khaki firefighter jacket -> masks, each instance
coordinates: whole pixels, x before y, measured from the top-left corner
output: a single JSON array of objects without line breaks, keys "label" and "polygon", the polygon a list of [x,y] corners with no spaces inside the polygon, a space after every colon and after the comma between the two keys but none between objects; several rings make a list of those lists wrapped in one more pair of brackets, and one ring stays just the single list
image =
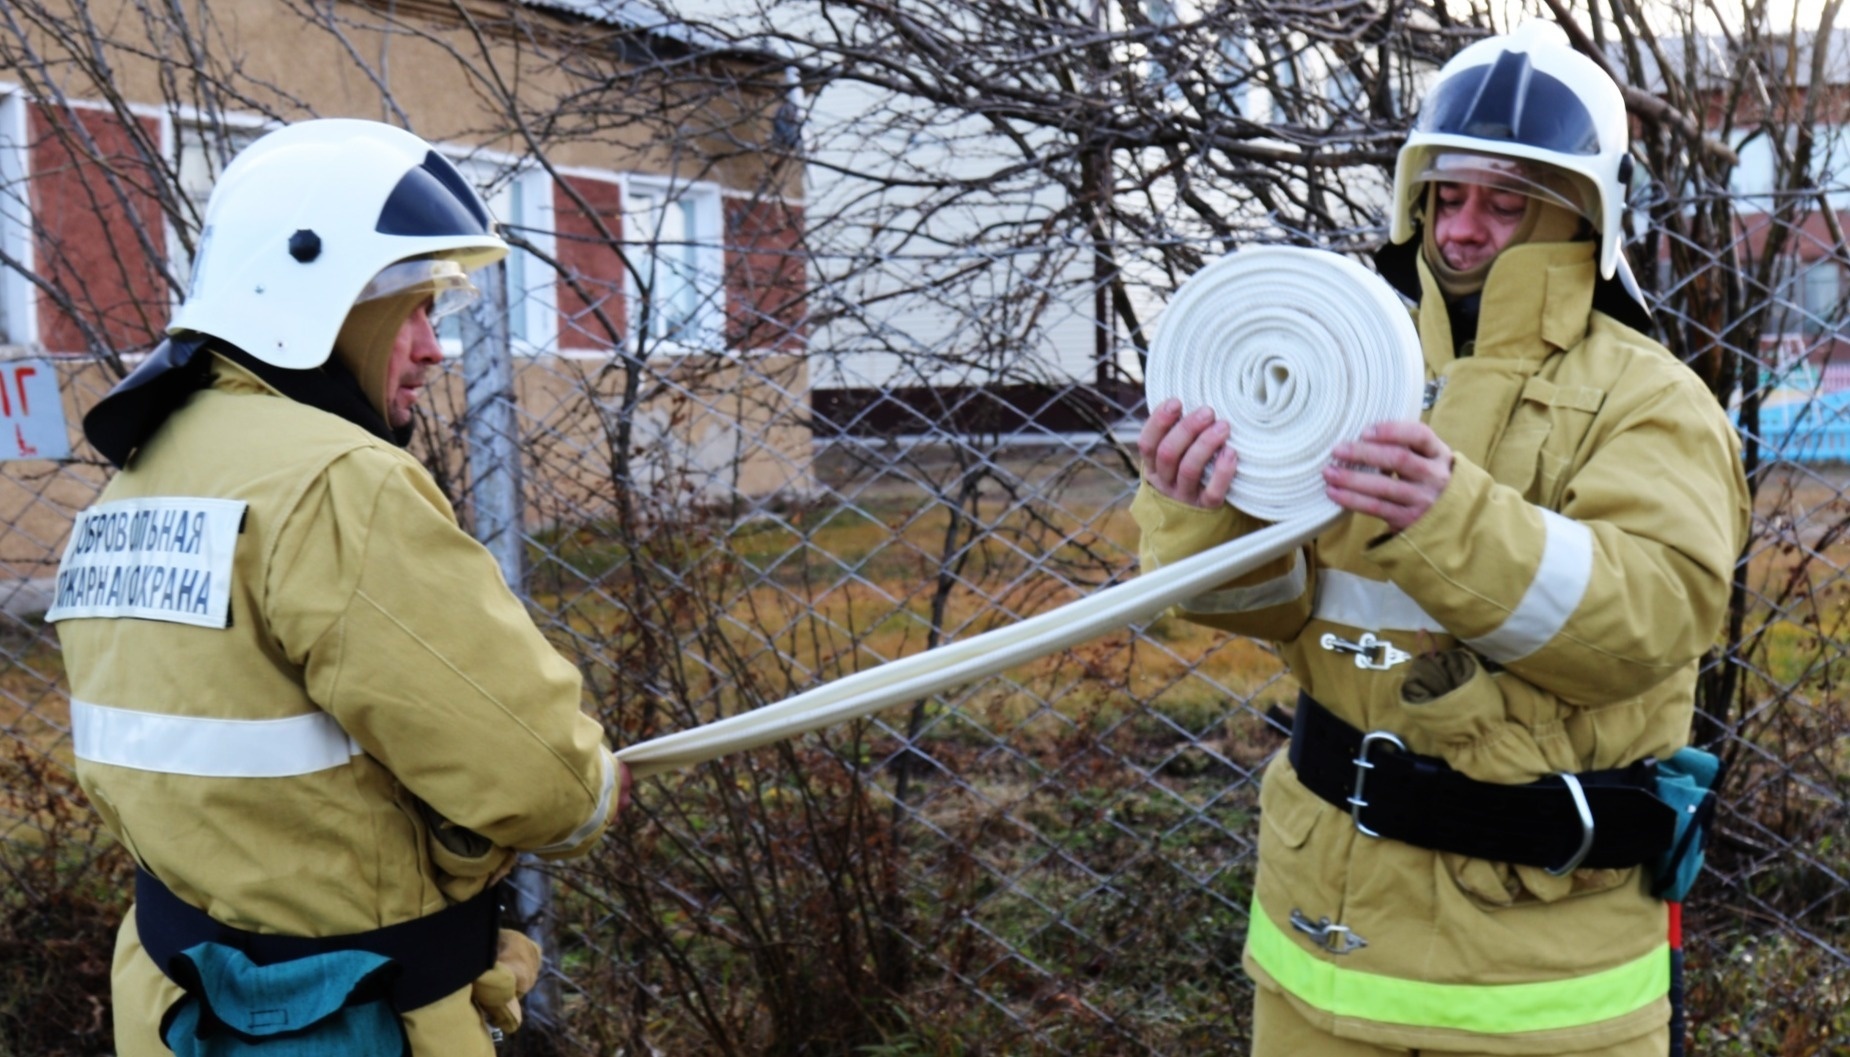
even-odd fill
[{"label": "khaki firefighter jacket", "polygon": [[[1425,419],[1457,455],[1450,484],[1425,516],[1395,536],[1378,519],[1350,516],[1307,548],[1185,605],[1189,620],[1276,642],[1301,688],[1355,728],[1395,732],[1413,752],[1439,756],[1477,780],[1510,784],[1667,756],[1688,741],[1699,656],[1715,642],[1750,517],[1737,440],[1716,401],[1690,371],[1649,338],[1595,311],[1593,243],[1528,244],[1504,251],[1488,276],[1473,355],[1456,359],[1444,302],[1422,262],[1418,323],[1433,400]],[[1643,869],[1580,870],[1559,878],[1539,869],[1469,859],[1360,835],[1350,817],[1303,787],[1281,752],[1264,775],[1255,902],[1244,963],[1263,988],[1284,991],[1302,1013],[1330,1033],[1394,1046],[1541,1055],[1598,1048],[1652,1031],[1667,1019],[1666,909],[1649,895]],[[1148,569],[1252,530],[1258,523],[1229,507],[1209,512],[1166,499],[1145,485],[1133,505]],[[1417,704],[1402,699],[1410,671],[1437,672],[1430,659],[1460,649],[1478,659],[1471,676]],[[1291,925],[1292,914],[1345,926],[1366,945],[1338,955]],[[1339,652],[1322,645],[1327,636],[1353,644],[1370,633],[1399,651]]]},{"label": "khaki firefighter jacket", "polygon": [[[181,899],[242,930],[312,936],[363,932],[429,915],[479,892],[519,849],[562,857],[581,852],[600,836],[616,801],[616,767],[596,722],[580,711],[580,675],[546,643],[484,549],[463,532],[429,474],[409,455],[336,416],[283,397],[240,366],[216,358],[212,383],[175,412],[77,523],[53,612],[69,668],[79,779],[111,832]],[[120,932],[114,967],[115,1024],[120,1057],[165,1055],[156,1027],[180,993],[143,952],[132,913]],[[490,1038],[466,988],[405,1016],[414,1054],[441,1057],[492,1054]],[[488,839],[458,853],[433,837],[445,820]]]}]

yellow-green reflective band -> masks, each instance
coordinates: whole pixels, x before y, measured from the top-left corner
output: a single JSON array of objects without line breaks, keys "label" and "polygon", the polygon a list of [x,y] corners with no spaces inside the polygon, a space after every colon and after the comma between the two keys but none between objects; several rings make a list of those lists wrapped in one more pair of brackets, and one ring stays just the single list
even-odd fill
[{"label": "yellow-green reflective band", "polygon": [[1279,929],[1257,902],[1253,903],[1247,950],[1278,984],[1309,1005],[1335,1015],[1400,1025],[1454,1029],[1484,1034],[1507,1034],[1582,1026],[1630,1013],[1666,995],[1669,985],[1668,943],[1637,959],[1611,969],[1559,981],[1490,985],[1429,983],[1358,971],[1316,958]]}]

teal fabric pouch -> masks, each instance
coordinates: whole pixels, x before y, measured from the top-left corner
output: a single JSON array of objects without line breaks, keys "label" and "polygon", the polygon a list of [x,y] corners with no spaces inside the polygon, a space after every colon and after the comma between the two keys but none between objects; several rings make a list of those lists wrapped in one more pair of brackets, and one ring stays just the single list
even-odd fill
[{"label": "teal fabric pouch", "polygon": [[169,974],[188,993],[165,1016],[161,1038],[177,1057],[403,1057],[410,1051],[401,1020],[389,1003],[389,988],[398,971],[396,963],[378,954],[354,950],[336,951],[260,967],[235,948],[208,942],[187,949],[173,959]]},{"label": "teal fabric pouch", "polygon": [[1669,902],[1682,902],[1703,866],[1706,835],[1712,824],[1716,798],[1714,788],[1719,782],[1722,762],[1712,753],[1686,746],[1656,765],[1657,795],[1676,811],[1676,828],[1671,847],[1653,866],[1652,894]]}]

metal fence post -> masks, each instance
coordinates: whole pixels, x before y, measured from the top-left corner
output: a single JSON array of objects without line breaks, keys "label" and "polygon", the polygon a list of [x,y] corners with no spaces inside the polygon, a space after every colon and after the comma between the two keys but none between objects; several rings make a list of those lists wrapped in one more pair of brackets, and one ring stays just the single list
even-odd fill
[{"label": "metal fence post", "polygon": [[[494,556],[511,591],[524,598],[524,572],[520,456],[505,267],[499,263],[479,275],[482,298],[459,315],[462,326],[462,371],[465,389],[469,492],[474,534]],[[544,950],[547,970],[556,969],[551,934],[551,891],[548,877],[526,856],[510,877],[516,900],[515,912],[526,934]],[[555,1023],[557,988],[552,972],[544,971],[525,1004],[527,1015],[543,1025]]]}]

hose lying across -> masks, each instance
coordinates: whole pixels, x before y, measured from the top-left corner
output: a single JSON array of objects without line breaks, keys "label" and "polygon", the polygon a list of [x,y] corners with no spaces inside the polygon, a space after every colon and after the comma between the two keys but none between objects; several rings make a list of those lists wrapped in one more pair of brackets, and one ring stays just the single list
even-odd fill
[{"label": "hose lying across", "polygon": [[856,719],[889,706],[925,698],[1145,620],[1299,548],[1335,524],[1343,513],[1324,496],[1320,470],[1334,445],[1376,422],[1417,416],[1423,375],[1417,334],[1397,295],[1384,281],[1355,262],[1328,252],[1290,247],[1255,247],[1224,257],[1192,277],[1168,306],[1149,355],[1145,394],[1151,407],[1174,395],[1188,408],[1210,406],[1235,428],[1229,443],[1241,459],[1230,503],[1273,525],[1016,624],[848,675],[761,708],[628,746],[617,754],[640,779]]}]

